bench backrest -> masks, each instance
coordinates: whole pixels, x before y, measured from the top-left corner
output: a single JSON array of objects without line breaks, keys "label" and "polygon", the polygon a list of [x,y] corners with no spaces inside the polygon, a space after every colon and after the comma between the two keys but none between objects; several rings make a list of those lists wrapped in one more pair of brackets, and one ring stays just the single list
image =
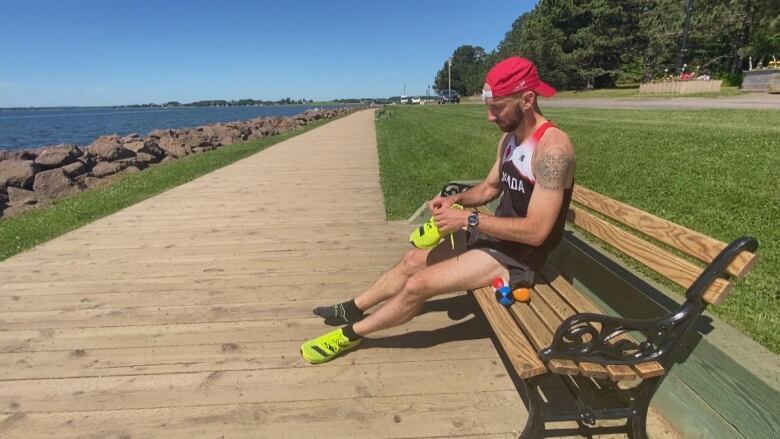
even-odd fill
[{"label": "bench backrest", "polygon": [[[605,242],[659,274],[688,290],[688,299],[693,299],[691,287],[718,255],[726,248],[727,244],[702,234],[607,197],[576,184],[573,194],[569,217],[571,223]],[[757,255],[748,251],[739,251],[722,271],[735,278],[745,277],[757,260]],[[734,286],[730,280],[717,276],[706,284],[702,299],[708,303],[719,305]],[[600,215],[626,227],[620,226],[599,216]]]}]

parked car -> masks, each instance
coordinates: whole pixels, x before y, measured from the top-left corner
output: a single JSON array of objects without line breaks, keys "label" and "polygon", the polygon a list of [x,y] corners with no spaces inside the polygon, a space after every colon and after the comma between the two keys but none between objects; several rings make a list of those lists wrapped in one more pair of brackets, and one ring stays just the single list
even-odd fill
[{"label": "parked car", "polygon": [[412,97],[411,99],[411,103],[414,104],[420,104],[421,100],[421,98],[419,97]]},{"label": "parked car", "polygon": [[460,96],[457,91],[450,89],[440,91],[439,96],[439,100],[438,100],[440,104],[451,103],[460,103]]}]

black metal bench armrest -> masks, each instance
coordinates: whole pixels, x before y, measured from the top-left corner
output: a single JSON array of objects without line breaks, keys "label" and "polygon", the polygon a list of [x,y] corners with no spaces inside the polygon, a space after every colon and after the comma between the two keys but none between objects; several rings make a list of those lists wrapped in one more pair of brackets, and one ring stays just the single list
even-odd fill
[{"label": "black metal bench armrest", "polygon": [[[755,252],[759,243],[752,237],[742,237],[733,241],[724,249],[720,253],[693,283],[686,293],[687,299],[677,311],[663,318],[644,320],[635,320],[591,313],[576,314],[563,321],[556,331],[550,347],[540,352],[540,358],[545,361],[560,359],[590,362],[603,365],[618,364],[626,364],[631,365],[648,361],[663,361],[688,329],[707,306],[702,297],[707,288],[716,278],[723,276],[729,263],[742,251]],[[639,340],[623,335],[630,332],[642,334]]]},{"label": "black metal bench armrest", "polygon": [[468,180],[464,181],[452,181],[443,186],[440,192],[440,196],[448,196],[463,192],[475,186],[481,182],[478,180]]},{"label": "black metal bench armrest", "polygon": [[[550,346],[540,352],[540,358],[545,361],[560,359],[594,363],[604,365],[631,365],[648,361],[662,360],[671,350],[687,328],[693,314],[699,315],[698,309],[693,304],[685,303],[678,312],[662,319],[646,320],[635,320],[591,313],[576,314],[564,320],[556,331]],[[630,332],[642,334],[643,341],[625,335]]]}]

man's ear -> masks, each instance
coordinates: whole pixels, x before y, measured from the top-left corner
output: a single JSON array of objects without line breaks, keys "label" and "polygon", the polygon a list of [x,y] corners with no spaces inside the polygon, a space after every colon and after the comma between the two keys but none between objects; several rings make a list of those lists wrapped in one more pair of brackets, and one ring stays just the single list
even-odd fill
[{"label": "man's ear", "polygon": [[522,94],[522,98],[523,104],[522,102],[523,108],[524,110],[528,110],[534,108],[535,103],[536,99],[536,95],[535,92],[531,91],[527,91]]}]

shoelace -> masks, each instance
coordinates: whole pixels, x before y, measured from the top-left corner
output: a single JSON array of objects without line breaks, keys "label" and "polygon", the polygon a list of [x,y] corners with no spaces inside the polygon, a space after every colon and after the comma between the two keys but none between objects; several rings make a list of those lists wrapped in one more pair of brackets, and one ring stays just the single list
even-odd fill
[{"label": "shoelace", "polygon": [[341,345],[340,340],[335,339],[335,336],[334,338],[329,340],[323,341],[323,344],[332,352],[337,353],[340,351]]}]

